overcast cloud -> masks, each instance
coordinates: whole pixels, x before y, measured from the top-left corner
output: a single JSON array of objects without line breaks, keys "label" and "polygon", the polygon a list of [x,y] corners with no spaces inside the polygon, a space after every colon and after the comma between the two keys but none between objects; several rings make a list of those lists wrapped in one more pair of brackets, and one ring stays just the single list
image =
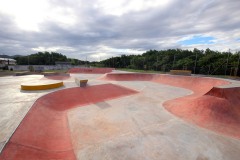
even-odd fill
[{"label": "overcast cloud", "polygon": [[240,50],[240,17],[239,0],[115,0],[46,0],[0,0],[0,54],[14,55],[18,54],[25,55],[31,54],[40,51],[55,51],[66,55],[72,58],[94,60],[102,60],[106,58],[123,54],[140,54],[150,49],[157,49],[157,50],[174,48],[191,49],[195,48],[202,49],[208,48],[221,51],[232,49],[231,51]]}]

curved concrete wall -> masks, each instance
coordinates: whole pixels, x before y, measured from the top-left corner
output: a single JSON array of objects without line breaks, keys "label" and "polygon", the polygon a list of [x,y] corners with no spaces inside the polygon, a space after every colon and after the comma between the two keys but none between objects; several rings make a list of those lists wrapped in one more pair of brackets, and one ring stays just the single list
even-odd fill
[{"label": "curved concrete wall", "polygon": [[115,70],[112,68],[72,68],[70,69],[69,69],[68,73],[77,73],[92,74],[103,74],[108,73],[113,71],[111,70]]},{"label": "curved concrete wall", "polygon": [[102,77],[101,79],[105,80],[120,81],[150,81],[158,83],[165,84],[173,86],[180,87],[192,90],[195,94],[202,94],[208,92],[212,87],[217,86],[229,84],[229,82],[223,80],[210,78],[197,77],[185,76],[168,75],[152,74],[132,73],[109,73]]},{"label": "curved concrete wall", "polygon": [[67,116],[67,111],[72,108],[78,107],[89,104],[94,103],[100,102],[106,100],[117,98],[137,93],[136,91],[119,86],[111,84],[105,84],[101,85],[91,86],[83,89],[79,87],[66,89],[57,91],[46,95],[38,99],[34,104],[17,129],[9,141],[4,148],[0,156],[0,160],[10,160],[17,159],[32,160],[41,159],[43,160],[54,159],[75,160],[76,158],[73,150],[71,137]]},{"label": "curved concrete wall", "polygon": [[173,86],[185,88],[193,91],[193,94],[183,97],[167,101],[163,104],[166,109],[173,114],[189,122],[225,135],[226,135],[240,139],[240,87],[228,88],[218,88],[218,86],[230,84],[230,82],[218,79],[201,77],[181,76],[168,75],[146,74],[126,73],[116,74],[112,73],[108,74],[101,78],[104,80],[124,81],[151,81],[157,83],[165,84]]}]

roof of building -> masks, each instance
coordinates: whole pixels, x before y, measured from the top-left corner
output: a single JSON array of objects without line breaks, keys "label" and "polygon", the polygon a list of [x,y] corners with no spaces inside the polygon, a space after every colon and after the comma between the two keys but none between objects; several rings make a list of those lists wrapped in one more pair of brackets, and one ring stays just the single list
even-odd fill
[{"label": "roof of building", "polygon": [[16,62],[16,60],[9,58],[0,58],[1,61],[12,61]]}]

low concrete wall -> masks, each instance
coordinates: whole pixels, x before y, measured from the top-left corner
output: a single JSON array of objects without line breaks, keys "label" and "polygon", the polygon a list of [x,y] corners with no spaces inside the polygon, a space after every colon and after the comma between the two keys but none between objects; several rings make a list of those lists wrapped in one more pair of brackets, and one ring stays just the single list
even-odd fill
[{"label": "low concrete wall", "polygon": [[28,70],[27,71],[29,70],[29,66],[33,66],[34,70],[60,70],[73,68],[75,66],[69,65],[12,65],[12,66],[10,65],[8,66],[9,70],[11,69],[15,71],[24,71]]},{"label": "low concrete wall", "polygon": [[175,75],[183,75],[190,76],[191,74],[191,70],[170,70],[170,74]]}]

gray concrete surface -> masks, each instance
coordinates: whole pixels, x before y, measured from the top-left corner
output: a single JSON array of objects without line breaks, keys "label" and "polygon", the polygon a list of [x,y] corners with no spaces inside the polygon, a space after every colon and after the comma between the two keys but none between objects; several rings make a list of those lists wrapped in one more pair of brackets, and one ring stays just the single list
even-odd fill
[{"label": "gray concrete surface", "polygon": [[240,156],[240,140],[219,134],[186,122],[176,117],[164,109],[162,104],[167,100],[186,95],[191,94],[191,91],[184,89],[150,82],[104,81],[97,79],[102,75],[82,74],[71,74],[71,78],[64,81],[64,87],[58,89],[41,91],[20,91],[20,84],[29,81],[38,81],[44,77],[31,75],[32,76],[6,77],[0,77],[0,150],[9,139],[36,99],[46,94],[63,88],[76,87],[74,80],[75,77],[80,77],[85,79],[89,79],[88,85],[92,85],[108,83],[113,83],[137,90],[139,93],[133,95],[72,109],[68,114],[69,125],[75,154],[78,159],[115,159],[150,159],[173,160],[177,159],[182,160],[238,160]]},{"label": "gray concrete surface", "polygon": [[[0,152],[5,144],[9,139],[13,133],[27,113],[35,101],[40,97],[48,93],[58,90],[66,88],[74,87],[78,87],[77,86],[73,80],[76,75],[72,75],[71,79],[64,80],[64,87],[61,87],[56,89],[37,91],[25,91],[21,90],[21,84],[23,83],[42,82],[45,78],[41,75],[29,75],[25,76],[14,76],[0,77]],[[89,81],[89,85],[90,85],[100,84],[104,82],[98,82],[95,79],[100,76],[98,75],[82,75],[80,76],[88,77]]]},{"label": "gray concrete surface", "polygon": [[171,114],[163,108],[162,103],[167,100],[186,95],[191,93],[191,91],[179,88],[147,82],[113,82],[139,91],[141,93],[118,99],[112,100],[74,109],[68,113],[69,122],[76,155],[78,159],[109,159],[114,160],[119,159],[154,160],[152,159],[171,160],[175,159],[184,160],[224,160],[228,159],[235,160],[239,159],[240,155],[238,151],[240,148],[240,141],[236,139],[230,138],[185,122]]}]

